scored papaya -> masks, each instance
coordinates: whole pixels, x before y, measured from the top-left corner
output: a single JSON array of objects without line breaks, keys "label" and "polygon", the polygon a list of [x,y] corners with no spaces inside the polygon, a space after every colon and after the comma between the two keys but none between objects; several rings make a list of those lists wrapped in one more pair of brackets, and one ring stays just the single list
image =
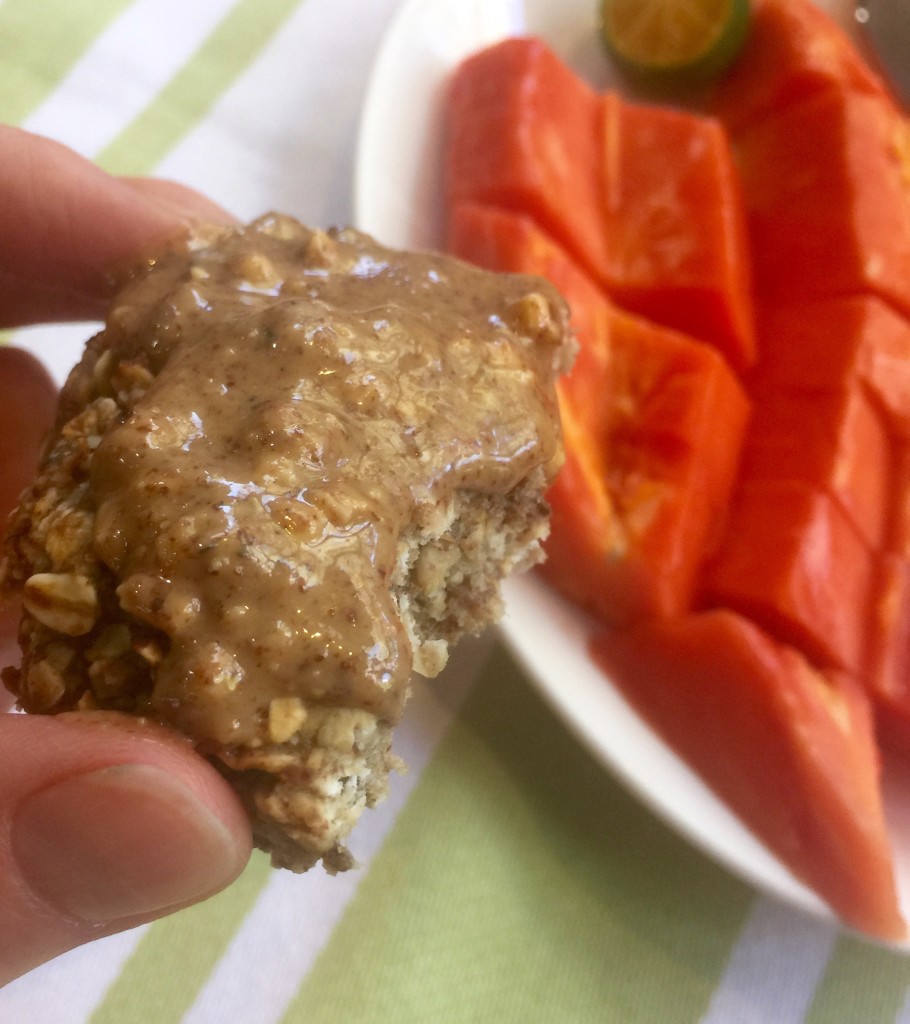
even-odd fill
[{"label": "scored papaya", "polygon": [[748,216],[755,286],[760,301],[801,300],[855,294],[878,295],[903,315],[910,314],[910,190],[910,127],[886,98],[840,90],[829,90],[753,125],[738,135],[737,150]]},{"label": "scored papaya", "polygon": [[761,340],[761,356],[749,379],[750,390],[770,391],[784,388],[800,392],[833,394],[845,388],[862,387],[879,413],[888,431],[896,437],[910,439],[910,323],[876,296],[856,295],[836,298],[778,304],[764,302],[757,311],[757,333]]},{"label": "scored papaya", "polygon": [[540,39],[516,36],[474,54],[456,68],[448,95],[444,161],[446,205],[449,211],[464,201],[481,202],[528,216],[571,253],[594,278],[602,278],[606,262],[603,189],[598,170],[601,164],[603,123],[600,96],[570,69]]},{"label": "scored papaya", "polygon": [[884,742],[906,753],[910,748],[910,445],[902,439],[894,445],[892,458],[891,491],[888,506],[889,519],[887,533],[877,564],[861,679],[874,703],[880,734]]},{"label": "scored papaya", "polygon": [[798,650],[780,643],[743,617],[722,609],[603,633],[592,641],[592,655],[645,719],[767,846],[849,924],[881,939],[901,939],[906,931],[898,906],[879,784],[879,758],[874,739],[868,700],[855,682],[840,672],[819,673]]},{"label": "scored papaya", "polygon": [[[577,401],[571,390],[560,391],[561,407],[570,426],[566,444],[570,452],[584,446],[574,438],[573,425],[578,425],[587,443],[600,445],[599,479],[605,482],[612,512],[604,558],[585,561],[574,554],[582,531],[578,510],[577,474],[560,474],[549,495],[553,510],[551,537],[547,542],[548,560],[542,571],[560,589],[600,615],[605,622],[620,623],[650,616],[666,617],[681,614],[690,607],[700,569],[721,538],[748,414],[748,401],[729,365],[713,348],[636,317],[614,310],[607,323],[609,401],[594,407]],[[577,574],[567,572],[568,565],[577,566]]]},{"label": "scored papaya", "polygon": [[[909,130],[883,87],[839,29],[805,0],[757,0],[755,26],[745,54],[718,92],[719,121],[596,95],[537,40],[510,40],[470,59],[454,76],[445,160],[450,249],[488,268],[542,274],[566,295],[581,350],[574,371],[558,384],[567,459],[549,496],[554,510],[545,573],[558,589],[618,629],[597,642],[598,658],[613,678],[627,670],[629,695],[757,833],[850,923],[882,938],[902,936],[882,819],[869,706],[910,744],[910,552],[897,535],[910,534],[910,503],[896,500],[894,439],[910,448],[910,292]],[[749,402],[733,371],[740,371],[757,405],[739,484],[735,485]],[[753,333],[749,264],[753,258],[759,325]],[[737,170],[722,125],[735,133]]]},{"label": "scored papaya", "polygon": [[839,505],[827,494],[801,481],[749,479],[738,483],[729,516],[726,538],[717,556],[706,569],[702,581],[702,601],[707,607],[727,607],[751,618],[773,636],[802,650],[810,660],[822,666],[857,671],[862,661],[874,566],[873,555]]},{"label": "scored papaya", "polygon": [[552,281],[568,300],[581,349],[572,371],[557,383],[567,459],[548,495],[553,510],[544,573],[562,592],[610,622],[630,621],[646,615],[676,615],[689,608],[700,568],[720,539],[748,415],[748,400],[730,367],[714,348],[614,308],[561,248],[528,218],[476,203],[460,203],[450,212],[449,246],[458,255],[492,269],[543,275]]},{"label": "scored papaya", "polygon": [[871,551],[879,547],[884,540],[889,499],[891,447],[882,419],[861,385],[857,381],[830,392],[806,391],[789,386],[752,389],[752,416],[743,452],[740,480],[745,482],[766,481],[802,482],[816,491],[825,493],[838,504]]},{"label": "scored papaya", "polygon": [[883,743],[905,753],[910,749],[910,560],[906,555],[894,552],[885,552],[878,563],[864,661],[860,677],[873,702],[880,737]]},{"label": "scored papaya", "polygon": [[605,230],[608,258],[605,288],[618,305],[716,346],[739,371],[753,363],[755,349],[749,253],[743,198],[728,139],[719,121],[689,112],[629,102],[610,92],[604,98],[605,133],[604,182],[607,210]]},{"label": "scored papaya", "polygon": [[887,90],[882,80],[870,69],[842,27],[830,16],[810,0],[753,0],[752,19],[745,46],[727,74],[719,79],[708,106],[721,117],[734,136],[744,127],[762,118],[833,88],[842,88],[861,93],[883,95]]}]

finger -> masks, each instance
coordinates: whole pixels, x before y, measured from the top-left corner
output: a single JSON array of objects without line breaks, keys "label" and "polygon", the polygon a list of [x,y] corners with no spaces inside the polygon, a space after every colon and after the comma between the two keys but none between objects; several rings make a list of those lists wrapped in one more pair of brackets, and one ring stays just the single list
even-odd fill
[{"label": "finger", "polygon": [[4,200],[0,224],[0,327],[64,319],[89,319],[102,317],[111,286],[111,269],[133,258],[150,244],[186,229],[188,224],[216,207],[202,202],[177,203],[175,189],[164,200],[164,189],[146,189],[110,175],[61,144],[11,127],[0,125],[0,193]]},{"label": "finger", "polygon": [[200,193],[180,183],[164,179],[125,176],[118,179],[132,188],[145,199],[156,202],[173,211],[175,216],[182,220],[186,219],[216,223],[233,223],[237,220],[222,207]]},{"label": "finger", "polygon": [[186,744],[160,728],[108,712],[87,716],[74,713],[45,719],[9,714],[0,716],[0,819],[6,824],[0,832],[0,985],[80,943],[143,923],[213,894],[231,882],[241,871],[250,853],[249,827],[245,814],[221,776]]}]

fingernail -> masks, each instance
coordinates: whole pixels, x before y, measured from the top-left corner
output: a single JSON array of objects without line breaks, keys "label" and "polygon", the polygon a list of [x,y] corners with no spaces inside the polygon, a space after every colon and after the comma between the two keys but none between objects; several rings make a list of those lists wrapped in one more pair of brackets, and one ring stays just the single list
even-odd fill
[{"label": "fingernail", "polygon": [[62,912],[96,925],[134,916],[151,916],[214,893],[230,882],[240,870],[242,856],[228,828],[179,779],[152,765],[117,765],[62,781],[28,796],[19,807],[12,824],[12,848],[19,869],[32,890]]}]

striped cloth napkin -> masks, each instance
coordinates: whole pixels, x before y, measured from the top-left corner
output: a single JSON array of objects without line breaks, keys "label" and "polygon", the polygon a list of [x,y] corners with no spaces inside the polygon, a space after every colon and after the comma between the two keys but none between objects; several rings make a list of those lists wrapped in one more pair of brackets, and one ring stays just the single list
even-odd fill
[{"label": "striped cloth napkin", "polygon": [[[442,681],[418,686],[397,745],[410,767],[385,804],[366,815],[353,840],[359,870],[331,879],[319,869],[301,877],[273,871],[259,854],[230,891],[164,920],[74,951],[0,990],[0,1022],[36,1024],[424,1024],[428,1022],[720,1024],[910,1024],[910,959],[856,940],[754,892],[686,844],[633,800],[565,731],[494,636],[461,647]],[[245,219],[278,208],[316,226],[349,221],[353,146],[370,64],[397,0],[0,0],[0,118],[62,140],[114,172],[165,175],[196,186]],[[82,325],[18,331],[11,340],[41,353],[61,377],[92,329]]]}]

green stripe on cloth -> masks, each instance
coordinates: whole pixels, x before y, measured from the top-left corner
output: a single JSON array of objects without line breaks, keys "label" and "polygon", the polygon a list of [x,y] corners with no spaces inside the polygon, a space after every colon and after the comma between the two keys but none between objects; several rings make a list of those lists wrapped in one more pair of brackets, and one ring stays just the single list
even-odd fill
[{"label": "green stripe on cloth", "polygon": [[267,881],[271,870],[268,857],[256,852],[243,874],[228,890],[177,914],[154,923],[145,934],[90,1020],[91,1024],[124,1024],[128,1022],[149,1022],[155,1024],[175,1024],[181,1020]]},{"label": "green stripe on cloth", "polygon": [[847,1021],[865,1024],[893,1024],[904,1001],[910,980],[910,962],[905,955],[896,954],[874,945],[846,937],[838,940],[805,1020],[805,1024],[840,1024]]},{"label": "green stripe on cloth", "polygon": [[[89,4],[61,3],[57,0],[6,0],[0,7],[0,123],[19,124],[58,86],[87,48],[111,21],[130,4],[131,0],[94,0]],[[14,53],[4,51],[3,40],[19,40]],[[22,44],[22,40],[40,41],[40,46],[30,47]]]},{"label": "green stripe on cloth", "polygon": [[240,0],[191,59],[170,81],[154,100],[98,157],[98,163],[112,173],[148,174],[166,154],[200,121],[233,81],[248,67],[302,0]]},{"label": "green stripe on cloth", "polygon": [[286,1014],[285,1024],[373,1024],[377,1021],[416,1024],[492,1020],[528,1024],[566,1022],[691,1024],[703,1015],[752,903],[750,891],[677,838],[619,787],[553,717],[504,652],[499,649],[420,780],[344,916]]}]

